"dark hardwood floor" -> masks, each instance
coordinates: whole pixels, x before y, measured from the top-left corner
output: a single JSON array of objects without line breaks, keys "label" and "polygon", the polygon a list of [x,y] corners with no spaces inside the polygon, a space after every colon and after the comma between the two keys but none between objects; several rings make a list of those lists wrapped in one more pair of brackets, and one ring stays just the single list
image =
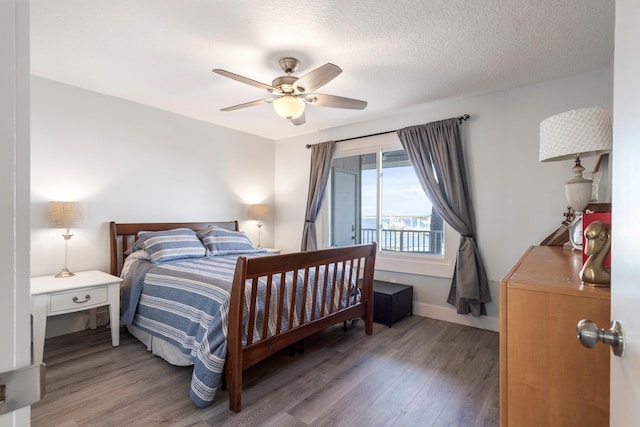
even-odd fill
[{"label": "dark hardwood floor", "polygon": [[108,329],[89,330],[49,339],[45,342],[44,360],[47,365],[46,394],[43,400],[32,406],[32,426],[279,426],[499,426],[499,341],[497,333],[414,316],[398,321],[392,328],[376,323],[373,336],[365,335],[362,323],[346,331],[339,325],[305,340],[304,352],[292,356],[285,350],[245,372],[242,398],[243,410],[238,415],[228,411],[227,391],[219,391],[212,405],[203,409],[196,407],[189,398],[191,367],[174,367],[148,352],[144,346],[122,328],[119,347],[112,347]]}]

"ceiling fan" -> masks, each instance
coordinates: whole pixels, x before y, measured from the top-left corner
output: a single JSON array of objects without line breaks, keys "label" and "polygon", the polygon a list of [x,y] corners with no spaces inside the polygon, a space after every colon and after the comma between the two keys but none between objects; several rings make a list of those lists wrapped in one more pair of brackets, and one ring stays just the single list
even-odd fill
[{"label": "ceiling fan", "polygon": [[240,82],[259,88],[267,90],[273,97],[240,104],[221,109],[221,111],[230,111],[259,105],[267,103],[272,103],[275,111],[279,116],[288,120],[295,125],[301,125],[305,123],[305,104],[337,108],[362,110],[367,106],[367,102],[355,99],[313,92],[338,76],[342,71],[339,67],[331,63],[323,65],[300,77],[293,76],[300,62],[295,58],[287,57],[279,60],[280,67],[287,74],[275,78],[270,85],[221,69],[212,69],[213,72]]}]

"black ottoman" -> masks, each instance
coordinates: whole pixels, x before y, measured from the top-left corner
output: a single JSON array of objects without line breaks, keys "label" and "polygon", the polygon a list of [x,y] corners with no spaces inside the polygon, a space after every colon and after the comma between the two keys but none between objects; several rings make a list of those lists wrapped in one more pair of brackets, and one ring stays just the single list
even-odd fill
[{"label": "black ottoman", "polygon": [[374,280],[373,285],[374,294],[373,317],[375,322],[387,324],[391,327],[393,323],[406,315],[412,315],[412,304],[413,290],[413,286],[382,281]]}]

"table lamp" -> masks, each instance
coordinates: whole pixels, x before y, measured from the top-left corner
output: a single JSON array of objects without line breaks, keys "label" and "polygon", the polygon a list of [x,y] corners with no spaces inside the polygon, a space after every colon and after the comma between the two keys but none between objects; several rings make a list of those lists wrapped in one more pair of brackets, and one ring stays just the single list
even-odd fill
[{"label": "table lamp", "polygon": [[583,177],[584,168],[580,163],[581,158],[602,154],[612,150],[612,127],[610,113],[603,107],[591,107],[569,111],[547,118],[540,123],[540,145],[539,160],[542,162],[574,159],[575,163],[572,169],[574,177],[565,183],[565,192],[569,204],[579,216],[590,202],[592,193],[592,181]]},{"label": "table lamp", "polygon": [[87,204],[78,202],[67,202],[55,201],[49,203],[49,228],[63,228],[67,231],[61,235],[65,241],[65,256],[64,267],[61,272],[54,277],[58,278],[62,278],[74,276],[74,273],[68,270],[67,266],[68,254],[68,243],[73,235],[70,232],[70,228],[86,226],[87,218]]},{"label": "table lamp", "polygon": [[257,220],[258,234],[258,243],[257,248],[260,249],[262,248],[260,239],[261,235],[262,221],[268,218],[269,212],[269,205],[265,204],[254,204],[249,206],[249,220]]}]

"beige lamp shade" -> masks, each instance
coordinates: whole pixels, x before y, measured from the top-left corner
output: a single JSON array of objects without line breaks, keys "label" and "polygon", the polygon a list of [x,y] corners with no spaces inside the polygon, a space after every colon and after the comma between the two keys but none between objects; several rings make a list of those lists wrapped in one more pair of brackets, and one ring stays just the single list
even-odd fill
[{"label": "beige lamp shade", "polygon": [[265,204],[255,204],[249,206],[249,219],[252,220],[262,221],[268,218],[269,212],[269,205]]},{"label": "beige lamp shade", "polygon": [[542,121],[540,125],[540,145],[539,160],[542,162],[574,159],[578,154],[580,158],[606,153],[612,149],[612,127],[610,114],[605,108],[599,107],[586,108],[568,111],[548,118]]},{"label": "beige lamp shade", "polygon": [[87,207],[86,203],[74,202],[67,202],[55,201],[49,203],[49,209],[48,216],[50,228],[62,228],[83,227],[87,225]]}]

